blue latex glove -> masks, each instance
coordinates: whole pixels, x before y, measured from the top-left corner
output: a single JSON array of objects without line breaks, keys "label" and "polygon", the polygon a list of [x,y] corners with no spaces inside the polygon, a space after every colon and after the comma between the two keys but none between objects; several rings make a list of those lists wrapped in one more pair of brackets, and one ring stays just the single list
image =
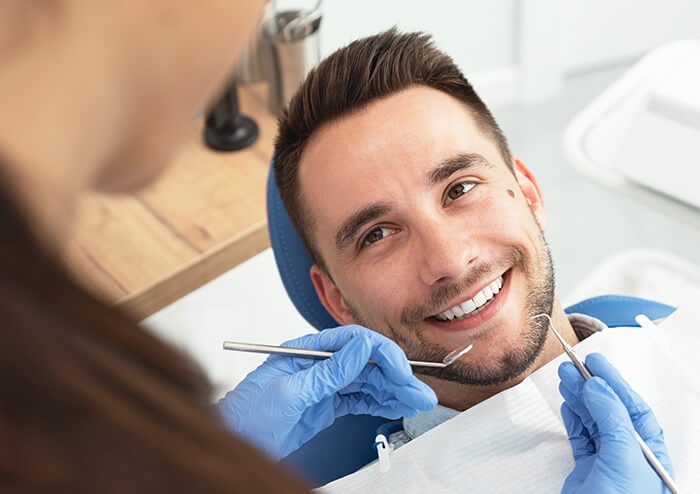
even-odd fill
[{"label": "blue latex glove", "polygon": [[672,474],[672,468],[664,440],[663,432],[650,408],[644,401],[624,380],[619,373],[602,355],[594,353],[586,357],[586,365],[595,377],[586,382],[571,362],[565,362],[559,367],[560,391],[565,401],[560,409],[573,451],[576,466],[566,480],[562,492],[566,494],[577,493],[634,493],[639,494],[668,492],[660,478],[646,460],[633,434],[636,430],[668,471]]},{"label": "blue latex glove", "polygon": [[[438,401],[432,389],[415,377],[403,351],[392,340],[365,328],[353,325],[329,329],[286,342],[282,345],[317,350],[336,351],[328,360],[309,359],[272,355],[219,402],[219,408],[228,427],[276,460],[283,458],[333,423],[336,418],[349,414],[369,414],[395,419],[415,416],[419,411],[433,409]],[[377,364],[368,364],[371,358]]]}]

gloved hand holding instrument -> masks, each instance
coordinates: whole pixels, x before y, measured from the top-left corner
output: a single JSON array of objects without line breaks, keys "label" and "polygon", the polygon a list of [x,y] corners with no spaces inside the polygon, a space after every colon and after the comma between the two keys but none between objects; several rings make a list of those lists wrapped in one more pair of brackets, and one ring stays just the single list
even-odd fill
[{"label": "gloved hand holding instrument", "polygon": [[663,436],[663,432],[650,408],[644,401],[627,383],[603,355],[595,353],[589,355],[584,363],[553,325],[550,315],[540,314],[532,318],[546,317],[549,322],[549,328],[562,345],[564,351],[571,361],[562,363],[559,368],[560,392],[565,400],[560,411],[572,446],[576,466],[564,484],[563,493],[656,493],[669,492],[676,494],[680,492],[672,476],[672,468]]},{"label": "gloved hand holding instrument", "polygon": [[395,419],[415,416],[419,411],[433,409],[438,401],[432,389],[415,377],[403,351],[390,339],[360,326],[343,326],[308,335],[286,342],[283,346],[330,351],[335,351],[330,358],[323,360],[272,355],[219,402],[219,408],[228,427],[249,441],[275,460],[282,459],[334,422],[336,418],[349,414],[369,414]]}]

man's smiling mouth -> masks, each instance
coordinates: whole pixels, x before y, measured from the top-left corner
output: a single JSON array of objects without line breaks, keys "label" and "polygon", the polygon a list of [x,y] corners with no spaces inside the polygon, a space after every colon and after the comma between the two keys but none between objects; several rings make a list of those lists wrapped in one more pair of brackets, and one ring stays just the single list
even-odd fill
[{"label": "man's smiling mouth", "polygon": [[507,271],[489,283],[472,297],[429,318],[444,322],[460,320],[468,318],[478,314],[485,309],[500,291],[503,286],[505,278],[510,271]]}]

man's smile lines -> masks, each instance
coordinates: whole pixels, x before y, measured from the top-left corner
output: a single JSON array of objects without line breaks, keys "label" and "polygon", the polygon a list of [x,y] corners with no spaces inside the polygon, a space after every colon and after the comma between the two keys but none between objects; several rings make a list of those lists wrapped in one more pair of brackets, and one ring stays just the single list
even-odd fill
[{"label": "man's smile lines", "polygon": [[461,319],[469,316],[483,306],[499,292],[503,285],[503,275],[497,278],[479,292],[472,298],[440,313],[435,316],[438,320],[445,321],[450,321],[456,319]]}]

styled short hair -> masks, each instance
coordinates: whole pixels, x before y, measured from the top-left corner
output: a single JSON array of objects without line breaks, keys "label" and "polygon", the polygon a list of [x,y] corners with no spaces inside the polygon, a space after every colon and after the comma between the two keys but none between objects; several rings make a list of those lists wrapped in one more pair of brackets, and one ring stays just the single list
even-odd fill
[{"label": "styled short hair", "polygon": [[372,103],[413,86],[422,85],[442,91],[464,103],[465,108],[475,119],[480,129],[493,139],[507,166],[511,167],[511,156],[505,136],[489,110],[452,59],[435,46],[431,36],[421,32],[401,33],[394,28],[379,34],[357,40],[330,55],[311,71],[280,117],[274,155],[274,167],[277,185],[286,210],[314,261],[328,273],[322,258],[311,238],[313,218],[303,204],[298,176],[299,161],[306,145],[313,134],[325,125],[361,110]]}]

